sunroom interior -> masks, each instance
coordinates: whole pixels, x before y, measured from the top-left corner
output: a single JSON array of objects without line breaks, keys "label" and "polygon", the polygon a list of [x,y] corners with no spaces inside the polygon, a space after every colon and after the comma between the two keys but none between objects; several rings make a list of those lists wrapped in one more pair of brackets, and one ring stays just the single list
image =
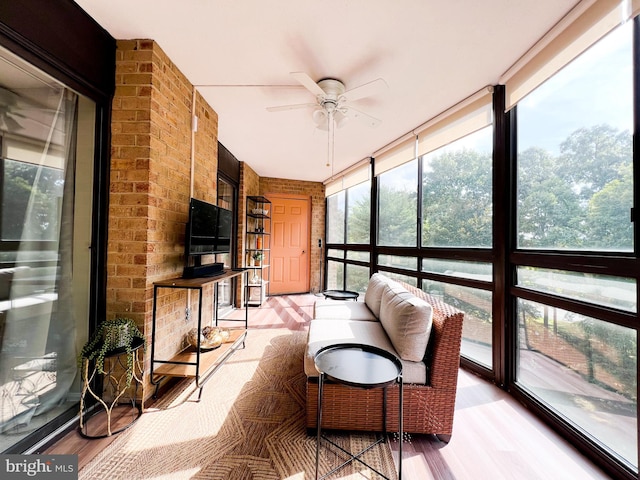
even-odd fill
[{"label": "sunroom interior", "polygon": [[[0,9],[1,274],[0,350],[3,398],[0,443],[3,453],[35,452],[77,421],[80,380],[76,370],[76,354],[100,321],[126,312],[148,336],[151,332],[153,283],[182,273],[184,232],[189,198],[199,198],[232,210],[236,217],[234,250],[216,259],[229,267],[246,266],[246,197],[260,195],[306,199],[309,211],[305,284],[298,294],[345,289],[364,294],[369,277],[377,271],[415,286],[465,312],[460,366],[509,393],[614,478],[638,478],[638,250],[634,207],[637,197],[636,138],[640,25],[638,1],[567,1],[553,11],[505,69],[492,71],[493,79],[479,78],[408,113],[404,121],[372,100],[356,106],[393,126],[372,134],[361,126],[347,143],[348,129],[313,129],[310,112],[300,108],[314,134],[301,151],[280,148],[298,120],[287,116],[291,95],[278,94],[284,111],[257,114],[243,126],[238,124],[265,85],[216,85],[183,72],[178,53],[143,28],[135,39],[117,37],[114,17],[90,0],[65,1],[54,7],[32,0]],[[165,297],[159,320],[168,328],[178,317],[176,305],[193,307],[191,297]],[[228,287],[226,308],[242,305],[244,292]],[[313,82],[335,74],[316,60]],[[496,0],[490,7],[524,15],[528,12]],[[296,55],[313,56],[298,37]],[[274,83],[288,83],[293,64]],[[256,133],[267,114],[268,133]],[[233,81],[244,83],[245,63]],[[344,2],[328,2],[338,10]]]}]

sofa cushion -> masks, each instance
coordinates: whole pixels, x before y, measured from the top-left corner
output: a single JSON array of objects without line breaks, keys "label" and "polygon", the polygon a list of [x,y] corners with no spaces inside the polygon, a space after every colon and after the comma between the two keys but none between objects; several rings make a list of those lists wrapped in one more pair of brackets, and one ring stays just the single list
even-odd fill
[{"label": "sofa cushion", "polygon": [[317,300],[314,304],[314,319],[329,319],[352,320],[374,321],[378,320],[364,302],[354,301],[326,300]]},{"label": "sofa cushion", "polygon": [[385,286],[382,297],[380,313],[380,321],[401,359],[418,362],[424,359],[430,335],[432,324],[432,308],[430,304],[408,292],[398,292],[389,286]]},{"label": "sofa cushion", "polygon": [[[356,321],[331,319],[315,319],[310,322],[307,345],[304,361],[304,370],[307,377],[317,377],[318,373],[315,367],[314,359],[317,352],[325,346],[338,344],[353,343],[369,345],[384,349],[394,355],[398,355],[384,330],[379,322]],[[427,379],[427,367],[422,361],[418,362],[400,360],[403,366],[403,379],[404,383],[425,384]]]},{"label": "sofa cushion", "polygon": [[380,273],[374,273],[371,277],[368,283],[364,298],[365,303],[374,315],[378,318],[380,317],[380,310],[382,295],[386,286],[388,286],[395,291],[406,291],[400,284]]}]

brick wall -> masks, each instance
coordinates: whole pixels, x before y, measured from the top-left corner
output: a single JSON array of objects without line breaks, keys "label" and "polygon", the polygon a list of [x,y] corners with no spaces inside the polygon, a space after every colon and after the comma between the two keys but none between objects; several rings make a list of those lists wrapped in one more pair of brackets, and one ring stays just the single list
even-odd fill
[{"label": "brick wall", "polygon": [[[181,275],[184,262],[184,235],[191,189],[191,150],[193,144],[194,154],[193,197],[216,203],[217,157],[217,114],[199,95],[195,95],[195,110],[192,85],[153,40],[127,40],[118,42],[116,65],[116,90],[113,102],[109,225],[107,255],[107,317],[126,316],[133,318],[150,339],[152,315],[153,282]],[[188,294],[183,290],[162,289],[158,301],[156,347],[159,356],[170,356],[182,346],[180,342],[188,326],[185,321],[185,309],[188,305]],[[198,132],[192,135],[192,117],[198,115]],[[150,352],[146,353],[145,370],[149,370]],[[212,311],[209,303],[203,311]]]},{"label": "brick wall", "polygon": [[320,258],[320,250],[317,246],[317,240],[321,238],[324,246],[325,240],[325,206],[324,185],[319,182],[313,182],[262,177],[260,180],[260,195],[279,194],[287,194],[308,196],[311,200],[311,234],[310,277],[310,288],[312,292],[319,292]]},{"label": "brick wall", "polygon": [[[125,40],[118,42],[116,65],[116,91],[113,101],[110,199],[107,262],[107,318],[126,316],[133,318],[150,339],[151,333],[154,282],[181,275],[184,264],[184,235],[190,195],[215,204],[217,196],[217,142],[218,118],[216,113],[194,89],[192,85],[153,40]],[[324,237],[324,188],[321,183],[265,178],[260,178],[248,164],[242,162],[238,214],[238,263],[243,264],[245,229],[244,221],[247,196],[274,193],[289,193],[308,196],[312,201],[311,242]],[[160,289],[157,303],[156,341],[155,348],[158,358],[169,358],[183,346],[182,340],[188,330],[196,324],[196,314],[189,323],[185,319],[185,308],[197,313],[197,294],[191,295],[184,290]],[[319,280],[319,249],[313,248],[311,256],[311,290],[317,292]],[[212,292],[204,290],[203,312],[211,312]],[[192,118],[195,114],[198,118],[198,132],[192,132]],[[145,370],[149,372],[151,355],[149,350],[145,358]],[[147,378],[147,394],[152,392]]]}]

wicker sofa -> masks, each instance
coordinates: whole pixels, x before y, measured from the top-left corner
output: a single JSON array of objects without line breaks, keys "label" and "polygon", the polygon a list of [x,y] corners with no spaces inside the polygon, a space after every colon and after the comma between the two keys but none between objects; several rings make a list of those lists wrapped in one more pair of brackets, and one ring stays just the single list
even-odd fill
[{"label": "wicker sofa", "polygon": [[[403,412],[404,432],[434,434],[442,441],[449,442],[452,433],[463,319],[463,313],[410,285],[392,280],[378,273],[371,276],[363,302],[316,300],[313,319],[310,324],[304,364],[306,377],[306,425],[310,432],[316,429],[318,386],[318,374],[314,362],[315,353],[325,345],[340,343],[362,343],[381,347],[397,355],[403,363],[404,396]],[[383,431],[383,389],[358,389],[327,381],[323,390],[323,429],[340,430]],[[387,387],[387,430],[392,431],[398,428],[398,386]],[[408,327],[395,327],[398,323],[403,324],[407,320],[414,323]],[[408,347],[401,343],[407,339],[418,339]],[[420,358],[416,358],[417,352],[424,344],[425,350]]]}]

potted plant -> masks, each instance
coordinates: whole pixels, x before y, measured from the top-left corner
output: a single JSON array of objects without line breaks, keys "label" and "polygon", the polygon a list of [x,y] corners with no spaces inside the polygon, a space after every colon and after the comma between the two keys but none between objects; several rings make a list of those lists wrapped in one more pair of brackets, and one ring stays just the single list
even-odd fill
[{"label": "potted plant", "polygon": [[259,251],[255,251],[257,252],[253,252],[252,257],[254,260],[254,265],[256,266],[260,266],[262,258],[263,258],[263,253]]},{"label": "potted plant", "polygon": [[106,374],[104,366],[106,354],[122,348],[122,353],[127,353],[127,388],[131,383],[134,370],[134,350],[139,347],[141,342],[146,351],[146,340],[133,319],[121,317],[117,318],[105,321],[100,324],[89,341],[84,346],[79,355],[78,361],[81,365],[83,360],[94,361],[96,368],[99,373]]}]

